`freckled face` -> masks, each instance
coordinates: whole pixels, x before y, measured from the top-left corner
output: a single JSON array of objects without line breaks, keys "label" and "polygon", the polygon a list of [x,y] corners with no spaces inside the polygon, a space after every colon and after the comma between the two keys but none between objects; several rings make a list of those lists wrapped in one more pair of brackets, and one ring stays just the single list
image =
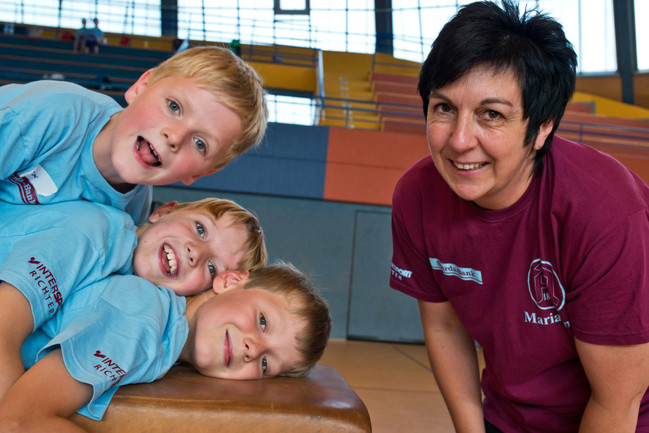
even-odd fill
[{"label": "freckled face", "polygon": [[444,87],[431,92],[427,120],[427,137],[431,156],[439,173],[458,196],[487,209],[498,209],[510,206],[522,196],[530,183],[536,150],[542,146],[551,129],[551,125],[543,125],[536,141],[532,145],[524,146],[527,120],[523,120],[522,98],[518,80],[511,72],[494,74],[490,68],[476,67],[458,80]]},{"label": "freckled face", "polygon": [[102,173],[112,184],[121,183],[159,185],[165,185],[180,181],[190,183],[203,175],[214,172],[215,165],[220,161],[242,131],[241,121],[236,113],[222,103],[209,91],[200,86],[196,80],[182,77],[168,77],[149,85],[151,71],[147,71],[126,93],[128,106],[111,120],[110,127],[100,133],[98,145],[110,148],[110,165],[101,159],[96,162]]},{"label": "freckled face", "polygon": [[[190,361],[200,373],[207,376],[231,379],[258,379],[277,376],[298,363],[302,359],[297,349],[296,337],[304,326],[302,320],[288,311],[290,306],[285,296],[260,289],[243,289],[242,285],[231,290],[220,293],[201,306],[196,314],[194,346]],[[217,277],[214,284],[220,284]]]},{"label": "freckled face", "polygon": [[175,210],[163,215],[152,214],[152,223],[138,231],[138,242],[133,259],[134,273],[156,284],[169,288],[179,295],[189,295],[198,293],[212,287],[214,276],[229,269],[236,269],[247,250],[246,244],[248,236],[245,226],[235,223],[227,212],[217,220],[208,213],[194,210]]}]

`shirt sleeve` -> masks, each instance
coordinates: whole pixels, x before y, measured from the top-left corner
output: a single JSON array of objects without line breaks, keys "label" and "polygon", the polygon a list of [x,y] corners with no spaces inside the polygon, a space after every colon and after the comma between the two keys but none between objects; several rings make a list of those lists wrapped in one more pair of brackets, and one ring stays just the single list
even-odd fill
[{"label": "shirt sleeve", "polygon": [[[120,385],[151,382],[161,377],[171,365],[163,361],[165,357],[165,348],[161,342],[162,336],[161,332],[146,314],[135,314],[120,307],[120,304],[132,302],[124,299],[124,293],[128,291],[142,292],[147,290],[143,285],[152,285],[145,280],[131,275],[120,278],[108,278],[108,287],[90,286],[86,290],[103,290],[104,294],[97,301],[87,305],[81,304],[73,306],[77,311],[65,313],[74,315],[74,319],[67,324],[38,354],[39,359],[46,353],[56,347],[60,347],[66,368],[75,379],[92,386],[93,394],[90,402],[78,412],[93,419],[99,420],[103,417],[112,397]],[[140,306],[139,311],[151,310],[146,306]],[[141,303],[145,300],[136,297],[136,302]],[[160,309],[159,314],[164,316],[167,312]]]},{"label": "shirt sleeve", "polygon": [[433,279],[430,262],[426,249],[426,236],[423,225],[422,200],[417,183],[402,179],[397,186],[393,197],[392,216],[392,228],[393,250],[390,278],[390,287],[421,300],[429,302],[443,302],[447,300]]},{"label": "shirt sleeve", "polygon": [[61,228],[52,228],[23,237],[15,243],[9,256],[0,269],[0,279],[11,284],[23,293],[30,303],[36,329],[54,314],[76,287],[82,285],[93,276],[97,267],[101,268],[104,264],[103,251],[98,251],[88,240],[83,233],[74,230]]},{"label": "shirt sleeve", "polygon": [[575,337],[583,341],[595,344],[625,345],[649,342],[649,217],[646,211],[642,210],[631,215],[606,232],[588,249],[570,285],[571,289],[568,295],[567,312]]},{"label": "shirt sleeve", "polygon": [[34,168],[36,161],[69,146],[77,146],[78,141],[65,141],[71,130],[87,128],[86,117],[77,115],[78,107],[74,100],[75,96],[69,92],[70,83],[39,81],[24,85],[4,86],[0,90],[0,162],[0,180],[7,179],[16,172],[22,172]]},{"label": "shirt sleeve", "polygon": [[25,144],[23,134],[17,114],[8,107],[0,107],[0,180],[6,180],[23,166],[30,158],[31,151]]},{"label": "shirt sleeve", "polygon": [[[50,205],[39,210],[32,206],[5,205],[3,214],[8,220],[0,231],[0,242],[9,251],[3,263],[0,259],[0,280],[7,281],[23,293],[30,303],[36,329],[53,315],[73,291],[115,273],[132,273],[132,254],[137,241],[135,229],[129,216],[125,213],[92,203],[72,202]],[[33,223],[23,226],[21,216],[28,219],[42,219],[43,229],[32,231]]]}]

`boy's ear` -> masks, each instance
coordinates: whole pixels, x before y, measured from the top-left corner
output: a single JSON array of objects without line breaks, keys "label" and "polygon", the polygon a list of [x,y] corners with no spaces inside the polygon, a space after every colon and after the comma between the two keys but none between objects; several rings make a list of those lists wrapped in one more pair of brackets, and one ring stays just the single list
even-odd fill
[{"label": "boy's ear", "polygon": [[211,169],[204,173],[197,175],[191,176],[187,178],[182,180],[182,183],[186,185],[190,185],[191,184],[195,181],[200,178],[214,173],[218,171],[220,169]]},{"label": "boy's ear", "polygon": [[244,272],[235,270],[229,270],[222,272],[216,276],[213,282],[213,291],[218,294],[240,287],[247,279],[249,275],[248,271]]},{"label": "boy's ear", "polygon": [[149,222],[154,223],[158,220],[163,216],[168,214],[174,210],[178,204],[177,200],[176,201],[168,202],[159,207],[152,212],[149,216]]},{"label": "boy's ear", "polygon": [[154,69],[149,69],[141,75],[138,79],[125,93],[125,97],[127,104],[130,104],[135,98],[137,96],[146,88],[151,77],[153,73]]}]

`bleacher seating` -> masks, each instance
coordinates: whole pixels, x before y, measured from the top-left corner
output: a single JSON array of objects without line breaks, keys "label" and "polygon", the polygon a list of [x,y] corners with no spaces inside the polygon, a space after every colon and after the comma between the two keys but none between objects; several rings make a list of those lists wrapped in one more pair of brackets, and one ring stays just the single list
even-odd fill
[{"label": "bleacher seating", "polygon": [[111,96],[121,104],[125,104],[123,94],[137,79],[145,71],[171,56],[171,52],[128,47],[107,45],[102,47],[99,55],[87,55],[72,52],[72,41],[42,38],[35,39],[21,34],[15,35],[0,34],[0,83],[22,83],[42,79],[61,79],[103,92]]}]

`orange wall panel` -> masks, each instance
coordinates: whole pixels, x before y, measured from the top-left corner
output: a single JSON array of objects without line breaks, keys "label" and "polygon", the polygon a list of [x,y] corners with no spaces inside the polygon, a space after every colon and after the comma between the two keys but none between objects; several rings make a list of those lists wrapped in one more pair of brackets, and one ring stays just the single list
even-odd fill
[{"label": "orange wall panel", "polygon": [[409,167],[422,157],[428,154],[428,150],[425,136],[364,130],[345,129],[332,127],[329,132],[329,141],[324,192],[324,199],[328,200],[383,205],[391,205],[392,194],[397,181]]}]

